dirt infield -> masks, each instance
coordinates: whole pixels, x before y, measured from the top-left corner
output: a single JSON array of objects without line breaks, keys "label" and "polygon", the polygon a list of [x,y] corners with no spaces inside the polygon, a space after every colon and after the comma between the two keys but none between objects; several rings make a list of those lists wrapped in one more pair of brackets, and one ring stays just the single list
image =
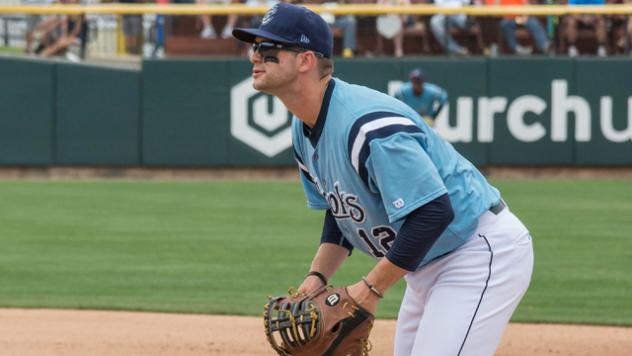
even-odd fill
[{"label": "dirt infield", "polygon": [[[264,337],[261,318],[243,317],[120,312],[46,310],[0,309],[0,352],[2,356],[83,356],[87,355],[96,356],[183,356],[206,355],[241,356],[273,355]],[[496,356],[547,355],[600,356],[604,355],[615,356],[629,355],[632,348],[632,328],[596,327],[584,326],[511,324],[503,338]],[[376,356],[391,355],[395,321],[380,321],[376,323],[372,336],[373,350],[370,354]]]}]

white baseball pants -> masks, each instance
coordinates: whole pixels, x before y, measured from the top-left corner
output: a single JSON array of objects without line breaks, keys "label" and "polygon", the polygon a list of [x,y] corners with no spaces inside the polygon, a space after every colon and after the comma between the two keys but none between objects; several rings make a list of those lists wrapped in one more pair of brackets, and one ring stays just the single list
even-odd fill
[{"label": "white baseball pants", "polygon": [[531,237],[527,229],[513,213],[506,208],[497,215],[488,211],[481,216],[477,230],[463,246],[418,271],[406,275],[407,286],[398,317],[395,341],[394,356],[492,356],[511,316],[528,287],[533,269],[533,253]]}]

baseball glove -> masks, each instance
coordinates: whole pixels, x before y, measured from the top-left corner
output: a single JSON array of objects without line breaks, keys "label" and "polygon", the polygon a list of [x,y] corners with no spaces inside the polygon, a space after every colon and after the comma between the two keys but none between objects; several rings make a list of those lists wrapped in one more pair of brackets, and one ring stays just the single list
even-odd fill
[{"label": "baseball glove", "polygon": [[348,294],[346,288],[334,288],[330,286],[322,287],[307,295],[292,294],[285,296],[270,298],[268,302],[264,307],[264,317],[265,333],[272,347],[280,356],[366,356],[371,348],[368,338],[373,324],[374,316],[355,302]]}]

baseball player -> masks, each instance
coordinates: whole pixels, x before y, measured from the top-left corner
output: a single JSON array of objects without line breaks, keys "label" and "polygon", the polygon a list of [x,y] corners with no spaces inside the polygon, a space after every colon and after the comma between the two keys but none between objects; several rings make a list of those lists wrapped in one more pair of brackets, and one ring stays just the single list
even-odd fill
[{"label": "baseball player", "polygon": [[424,72],[420,69],[413,69],[409,75],[409,82],[405,83],[396,91],[394,96],[401,101],[405,103],[419,113],[430,126],[434,126],[434,122],[444,105],[448,100],[448,96],[445,90],[434,84],[425,82]]},{"label": "baseball player", "polygon": [[532,241],[529,232],[501,198],[499,191],[489,184],[477,169],[434,132],[416,112],[403,103],[388,95],[334,78],[332,56],[333,38],[330,29],[320,16],[306,8],[285,3],[280,3],[267,12],[260,27],[255,29],[235,29],[232,34],[239,40],[252,43],[251,57],[253,85],[255,89],[278,97],[293,115],[293,146],[309,208],[325,210],[320,245],[298,292],[307,293],[325,285],[354,248],[372,256],[378,261],[374,267],[356,283],[347,287],[348,294],[369,312],[375,313],[380,298],[401,278],[405,278],[407,286],[398,317],[394,351],[394,355],[470,355],[477,356],[492,355],[508,322],[529,284],[533,265]]}]

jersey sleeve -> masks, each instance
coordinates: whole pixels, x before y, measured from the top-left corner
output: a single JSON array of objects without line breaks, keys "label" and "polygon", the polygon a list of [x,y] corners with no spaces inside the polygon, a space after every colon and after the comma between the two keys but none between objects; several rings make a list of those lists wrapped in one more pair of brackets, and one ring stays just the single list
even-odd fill
[{"label": "jersey sleeve", "polygon": [[447,91],[441,88],[439,88],[439,92],[438,99],[437,99],[440,104],[440,105],[444,105],[447,101],[448,100],[448,96]]},{"label": "jersey sleeve", "polygon": [[447,92],[443,89],[435,86],[434,89],[435,89],[432,106],[432,110],[431,117],[436,118],[436,117],[439,113],[445,104],[448,100],[448,96]]},{"label": "jersey sleeve", "polygon": [[353,142],[350,156],[353,165],[360,177],[370,189],[381,196],[384,207],[391,223],[400,220],[412,211],[446,193],[447,190],[434,164],[422,146],[423,132],[408,118],[392,116],[375,119],[364,124],[360,121],[360,129],[351,132],[350,138]]},{"label": "jersey sleeve", "polygon": [[317,186],[308,169],[303,162],[302,158],[299,155],[295,149],[294,151],[294,156],[299,168],[299,173],[301,182],[303,186],[305,195],[307,200],[307,204],[309,208],[314,209],[328,209],[330,208],[327,202],[324,197],[320,194]]},{"label": "jersey sleeve", "polygon": [[370,145],[371,152],[365,164],[372,184],[376,186],[381,197],[390,222],[396,221],[404,217],[414,210],[448,192],[443,182],[435,166],[417,140],[409,134],[398,133],[386,138],[375,140]]}]

